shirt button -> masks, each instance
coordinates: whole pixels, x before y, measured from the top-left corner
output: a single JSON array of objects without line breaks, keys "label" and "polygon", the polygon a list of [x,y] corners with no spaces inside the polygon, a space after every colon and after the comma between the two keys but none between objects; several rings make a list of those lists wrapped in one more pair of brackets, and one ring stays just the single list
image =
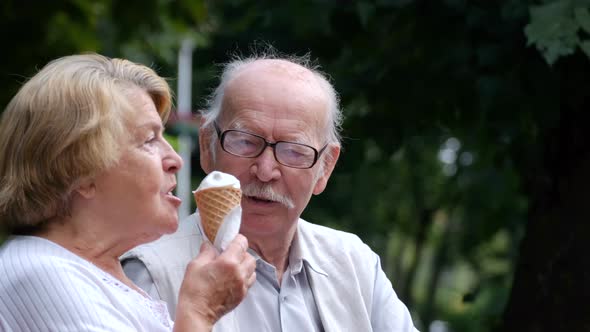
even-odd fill
[{"label": "shirt button", "polygon": [[282,299],[283,302],[286,302],[287,300],[287,296],[283,296]]}]

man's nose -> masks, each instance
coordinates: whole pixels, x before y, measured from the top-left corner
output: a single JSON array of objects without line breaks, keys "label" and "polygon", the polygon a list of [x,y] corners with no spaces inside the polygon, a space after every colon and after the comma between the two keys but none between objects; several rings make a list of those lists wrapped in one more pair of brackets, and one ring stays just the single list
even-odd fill
[{"label": "man's nose", "polygon": [[273,148],[268,145],[259,156],[255,160],[252,166],[252,172],[260,181],[264,182],[268,182],[276,179],[280,177],[279,163],[275,159]]}]

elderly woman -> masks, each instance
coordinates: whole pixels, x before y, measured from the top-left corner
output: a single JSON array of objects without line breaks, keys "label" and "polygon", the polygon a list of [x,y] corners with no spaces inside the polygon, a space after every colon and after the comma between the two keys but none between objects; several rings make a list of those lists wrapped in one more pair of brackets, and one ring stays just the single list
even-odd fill
[{"label": "elderly woman", "polygon": [[247,240],[239,234],[221,256],[207,245],[201,247],[201,252],[188,266],[181,289],[174,324],[170,319],[165,304],[152,299],[124,275],[118,256],[134,247],[175,231],[178,225],[177,209],[182,201],[172,194],[176,185],[175,174],[182,166],[182,161],[163,136],[163,126],[172,105],[168,83],[149,68],[121,59],[111,59],[98,55],[76,55],[58,59],[50,63],[24,85],[3,112],[0,124],[0,226],[10,235],[0,248],[0,331],[210,331],[214,322],[240,302],[255,279],[253,258],[246,252]]}]

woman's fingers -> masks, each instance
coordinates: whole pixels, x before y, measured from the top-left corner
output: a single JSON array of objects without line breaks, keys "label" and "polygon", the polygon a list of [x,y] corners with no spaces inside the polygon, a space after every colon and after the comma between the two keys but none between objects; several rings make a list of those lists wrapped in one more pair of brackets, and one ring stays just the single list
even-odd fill
[{"label": "woman's fingers", "polygon": [[203,241],[200,248],[200,255],[203,256],[207,257],[211,257],[211,259],[215,258],[217,256],[217,252],[215,248],[209,242],[205,241]]},{"label": "woman's fingers", "polygon": [[216,249],[210,244],[205,242],[201,245],[200,252],[196,258],[189,263],[181,291],[183,302],[191,303],[198,311],[207,312],[213,321],[219,319],[223,314],[236,307],[246,295],[248,290],[256,280],[255,268],[256,264],[255,258],[247,252],[248,246],[247,239],[242,235],[238,235],[229,245],[223,253],[218,254]]},{"label": "woman's fingers", "polygon": [[194,264],[200,267],[208,264],[215,259],[218,255],[216,249],[209,243],[205,241],[202,242],[199,253],[195,259],[194,260]]},{"label": "woman's fingers", "polygon": [[256,280],[256,272],[253,272],[248,279],[246,285],[248,290],[252,285],[253,285]]},{"label": "woman's fingers", "polygon": [[245,255],[244,259],[242,262],[242,266],[244,267],[245,271],[245,277],[248,278],[254,273],[255,273],[256,261],[254,257],[250,254],[246,252]]},{"label": "woman's fingers", "polygon": [[237,258],[239,262],[241,262],[248,248],[248,242],[246,238],[242,235],[238,234],[230,243],[226,249],[221,255],[227,258],[233,257]]}]

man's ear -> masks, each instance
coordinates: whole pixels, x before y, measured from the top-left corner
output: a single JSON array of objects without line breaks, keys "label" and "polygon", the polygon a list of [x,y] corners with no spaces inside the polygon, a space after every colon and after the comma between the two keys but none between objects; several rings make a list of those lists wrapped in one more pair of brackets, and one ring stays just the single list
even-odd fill
[{"label": "man's ear", "polygon": [[74,191],[75,192],[82,197],[86,199],[90,199],[93,198],[96,192],[96,187],[94,181],[94,179],[83,179]]},{"label": "man's ear", "polygon": [[201,167],[206,174],[209,174],[213,169],[213,160],[212,155],[210,150],[211,148],[211,140],[212,130],[210,126],[208,128],[204,126],[205,119],[202,116],[200,122],[199,138],[200,160]]},{"label": "man's ear", "polygon": [[322,159],[317,162],[324,162],[324,168],[319,170],[323,173],[319,174],[319,175],[314,187],[313,194],[318,195],[323,192],[331,175],[331,174],[334,169],[340,154],[340,146],[334,144],[330,144],[327,148]]}]

